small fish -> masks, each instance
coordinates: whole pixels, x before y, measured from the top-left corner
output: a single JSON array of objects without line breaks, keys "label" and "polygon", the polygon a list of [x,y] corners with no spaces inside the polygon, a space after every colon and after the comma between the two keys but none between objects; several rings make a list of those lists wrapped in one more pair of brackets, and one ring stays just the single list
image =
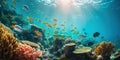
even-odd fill
[{"label": "small fish", "polygon": [[52,28],[52,25],[50,24],[46,24],[47,27]]},{"label": "small fish", "polygon": [[33,22],[33,18],[29,16],[27,16],[27,20],[31,21],[29,22],[32,23]]},{"label": "small fish", "polygon": [[30,8],[26,5],[23,5],[22,9],[26,11],[30,10],[28,9]]},{"label": "small fish", "polygon": [[101,36],[101,39],[104,39],[104,36]]},{"label": "small fish", "polygon": [[42,24],[44,24],[48,27],[52,28],[53,26],[47,22],[42,22]]},{"label": "small fish", "polygon": [[58,20],[54,18],[52,19],[54,23],[58,22],[56,21]]},{"label": "small fish", "polygon": [[46,22],[42,22],[42,24],[46,24],[45,25],[50,23]]},{"label": "small fish", "polygon": [[16,7],[12,5],[9,5],[11,8],[16,9]]},{"label": "small fish", "polygon": [[65,26],[65,24],[61,24],[61,26]]},{"label": "small fish", "polygon": [[16,25],[18,23],[14,20],[10,22],[12,23],[10,24]]},{"label": "small fish", "polygon": [[61,30],[65,33],[67,32],[65,29]]},{"label": "small fish", "polygon": [[94,34],[93,32],[93,37],[99,37],[100,33],[99,32],[95,32]]},{"label": "small fish", "polygon": [[80,34],[80,32],[76,31],[75,34]]},{"label": "small fish", "polygon": [[84,35],[79,35],[78,38],[86,38],[86,36]]},{"label": "small fish", "polygon": [[75,32],[76,32],[77,27],[75,27],[70,31],[74,33]]},{"label": "small fish", "polygon": [[42,33],[37,30],[34,30],[34,33],[38,36],[42,37]]},{"label": "small fish", "polygon": [[15,29],[15,25],[13,23],[10,27],[13,29],[14,27]]},{"label": "small fish", "polygon": [[77,30],[73,29],[72,28],[71,32],[75,32]]},{"label": "small fish", "polygon": [[37,19],[37,22],[41,23],[41,20],[39,19]]},{"label": "small fish", "polygon": [[16,0],[12,0],[13,3],[16,4]]},{"label": "small fish", "polygon": [[84,32],[85,35],[87,35],[87,32]]},{"label": "small fish", "polygon": [[58,35],[58,31],[54,31],[55,36],[57,33]]},{"label": "small fish", "polygon": [[18,25],[14,25],[13,28],[14,30],[20,33],[24,32],[23,31],[22,27]]},{"label": "small fish", "polygon": [[13,18],[14,16],[15,15],[8,14],[8,18],[9,17]]},{"label": "small fish", "polygon": [[55,23],[54,22],[53,27],[56,27],[58,25]]}]

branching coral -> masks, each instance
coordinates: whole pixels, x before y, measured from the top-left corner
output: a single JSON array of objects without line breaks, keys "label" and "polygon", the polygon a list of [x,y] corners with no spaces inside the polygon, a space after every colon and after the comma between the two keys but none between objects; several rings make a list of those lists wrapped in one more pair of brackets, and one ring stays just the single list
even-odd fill
[{"label": "branching coral", "polygon": [[[18,45],[18,44],[15,37],[14,36],[9,28],[8,28],[1,23],[0,24],[0,59],[5,60],[14,60],[14,54]],[[6,57],[7,57],[7,58],[6,59]]]},{"label": "branching coral", "polygon": [[18,46],[16,54],[18,55],[18,60],[37,60],[39,56],[40,57],[42,54],[42,52],[40,51],[38,51],[28,45],[24,44],[19,44],[19,46]]},{"label": "branching coral", "polygon": [[106,55],[111,55],[111,54],[114,49],[114,45],[112,43],[108,42],[101,42],[103,43],[99,43],[101,44],[95,48],[94,52],[98,55],[103,55],[101,56]]}]

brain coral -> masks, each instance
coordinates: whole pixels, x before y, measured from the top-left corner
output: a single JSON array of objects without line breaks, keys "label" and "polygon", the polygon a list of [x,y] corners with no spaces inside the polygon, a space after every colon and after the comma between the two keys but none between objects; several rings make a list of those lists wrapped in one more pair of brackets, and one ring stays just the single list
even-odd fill
[{"label": "brain coral", "polygon": [[[8,28],[1,23],[0,24],[0,59],[5,60],[17,60],[14,58],[14,54],[18,45],[18,44],[15,37],[14,36],[9,28]],[[7,57],[7,58],[6,59],[6,57]]]},{"label": "brain coral", "polygon": [[36,50],[30,46],[25,44],[21,44],[21,42],[18,46],[16,54],[18,55],[18,60],[38,60],[38,59],[42,54],[42,52],[37,50]]},{"label": "brain coral", "polygon": [[112,43],[108,42],[101,42],[103,43],[99,43],[101,44],[95,48],[94,52],[98,55],[103,55],[101,56],[106,55],[111,55],[111,54],[114,49],[114,45]]}]

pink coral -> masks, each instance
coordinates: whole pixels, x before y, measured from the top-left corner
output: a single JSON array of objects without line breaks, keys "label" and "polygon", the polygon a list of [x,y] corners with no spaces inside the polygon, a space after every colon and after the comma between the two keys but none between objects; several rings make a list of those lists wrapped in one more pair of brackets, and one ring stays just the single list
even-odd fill
[{"label": "pink coral", "polygon": [[18,46],[16,54],[18,55],[18,59],[21,60],[38,60],[38,56],[39,58],[42,54],[42,52],[35,49],[28,45],[24,44],[21,44],[21,42]]}]

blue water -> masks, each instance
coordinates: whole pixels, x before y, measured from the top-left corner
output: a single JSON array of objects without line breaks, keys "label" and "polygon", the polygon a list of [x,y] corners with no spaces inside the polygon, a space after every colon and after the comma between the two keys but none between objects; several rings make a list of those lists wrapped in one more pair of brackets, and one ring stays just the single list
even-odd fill
[{"label": "blue water", "polygon": [[[65,6],[62,6],[62,4],[56,5],[55,4],[56,1],[60,1],[59,0],[16,0],[17,3],[15,4],[12,3],[11,0],[8,0],[8,3],[14,5],[16,7],[15,11],[20,14],[22,14],[24,18],[23,19],[27,21],[28,21],[26,17],[29,16],[33,18],[33,24],[34,24],[40,27],[45,29],[45,33],[50,33],[50,35],[46,37],[48,37],[52,36],[55,29],[56,28],[49,28],[43,24],[37,21],[37,19],[39,19],[43,22],[50,22],[48,23],[53,24],[52,19],[54,18],[58,20],[57,24],[58,26],[56,27],[60,28],[59,33],[60,34],[68,36],[72,36],[72,38],[79,41],[78,34],[75,34],[70,31],[72,29],[75,27],[78,28],[75,30],[81,33],[79,34],[84,34],[84,32],[87,32],[87,38],[92,38],[96,41],[100,42],[105,40],[101,40],[101,36],[104,36],[106,40],[104,41],[111,41],[116,43],[117,44],[116,42],[120,40],[120,1],[118,0],[75,0],[79,2],[80,3],[76,6],[70,6],[70,8],[67,10],[69,11],[61,11],[59,6],[66,7],[62,9],[65,10],[69,7],[69,6],[67,3],[69,1],[67,0],[61,3],[67,4]],[[92,36],[94,32],[100,32],[100,36],[96,38],[93,38],[93,36]],[[27,5],[29,8],[29,10],[27,11],[23,10],[23,5]],[[64,29],[68,32],[66,33],[62,32],[62,29]],[[61,24],[65,23],[65,27],[62,27]],[[29,30],[29,25],[22,28],[28,28]],[[74,2],[70,3],[70,5]],[[71,1],[73,0],[69,0]],[[119,45],[119,42],[118,43]]]}]

